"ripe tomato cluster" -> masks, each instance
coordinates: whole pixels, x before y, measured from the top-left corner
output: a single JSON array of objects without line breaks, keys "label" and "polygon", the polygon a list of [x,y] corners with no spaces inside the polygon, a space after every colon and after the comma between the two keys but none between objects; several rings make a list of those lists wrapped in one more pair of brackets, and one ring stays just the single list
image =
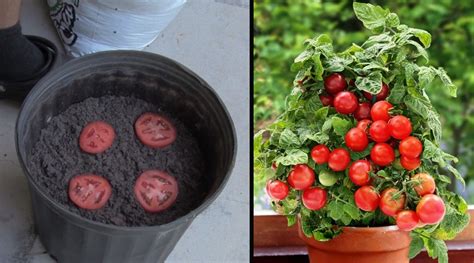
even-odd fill
[{"label": "ripe tomato cluster", "polygon": [[[339,147],[331,150],[325,145],[320,144],[313,147],[310,154],[314,162],[318,165],[327,164],[330,170],[322,170],[319,176],[319,180],[323,186],[331,186],[338,180],[334,172],[348,171],[349,178],[358,188],[354,194],[354,201],[358,208],[364,211],[374,211],[378,208],[388,216],[394,217],[399,228],[406,231],[429,224],[438,224],[443,218],[446,210],[443,200],[438,196],[434,194],[436,187],[433,177],[426,173],[418,173],[411,178],[409,183],[421,198],[415,210],[406,210],[407,204],[406,194],[398,189],[391,187],[379,191],[371,184],[373,180],[370,175],[379,168],[400,163],[400,169],[411,171],[417,169],[421,164],[421,156],[423,149],[421,141],[412,134],[412,125],[410,119],[402,115],[392,116],[391,111],[393,107],[386,99],[390,91],[389,87],[384,82],[379,93],[375,95],[366,92],[362,93],[367,101],[360,101],[356,94],[347,90],[348,85],[343,75],[339,73],[333,73],[324,80],[325,92],[318,97],[324,106],[333,106],[338,113],[351,115],[358,121],[356,126],[348,131],[344,137],[345,144],[352,152],[364,152],[371,142],[375,142],[370,152],[370,158],[356,160],[351,163],[351,157],[349,151],[345,148]],[[302,191],[301,199],[304,206],[311,210],[318,210],[324,207],[327,201],[327,193],[325,188],[313,186],[316,179],[315,171],[305,164],[296,164],[289,173],[287,179],[287,184],[280,180],[268,181],[267,186],[267,192],[271,198],[278,201],[286,198],[291,188]],[[396,159],[395,149],[399,146],[400,160]],[[351,80],[350,85],[355,85]]]}]

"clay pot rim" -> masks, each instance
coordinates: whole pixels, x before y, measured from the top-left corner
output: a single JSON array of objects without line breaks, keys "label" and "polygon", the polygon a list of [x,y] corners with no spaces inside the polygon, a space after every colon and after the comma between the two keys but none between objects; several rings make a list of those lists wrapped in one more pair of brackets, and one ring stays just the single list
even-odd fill
[{"label": "clay pot rim", "polygon": [[377,232],[385,230],[386,231],[398,231],[399,229],[397,225],[390,225],[388,226],[346,226],[342,227],[343,231],[346,230],[348,230],[354,232]]}]

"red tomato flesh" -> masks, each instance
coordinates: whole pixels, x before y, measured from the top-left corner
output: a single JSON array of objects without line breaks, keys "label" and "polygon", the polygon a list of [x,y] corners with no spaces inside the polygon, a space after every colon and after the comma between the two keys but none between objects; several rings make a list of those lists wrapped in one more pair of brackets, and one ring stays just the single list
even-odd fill
[{"label": "red tomato flesh", "polygon": [[422,148],[423,150],[422,144],[418,138],[411,136],[409,136],[401,141],[399,145],[399,150],[400,154],[412,159],[417,158],[422,152]]},{"label": "red tomato flesh", "polygon": [[380,143],[385,142],[389,140],[391,136],[390,131],[386,122],[382,120],[377,120],[379,121],[374,121],[371,125],[369,129],[369,133],[372,140]]},{"label": "red tomato flesh", "polygon": [[383,101],[379,101],[374,104],[371,109],[371,117],[373,121],[382,120],[388,122],[390,118],[390,115],[389,110],[393,107],[389,102],[382,100]]},{"label": "red tomato flesh", "polygon": [[152,148],[163,148],[171,144],[175,141],[176,137],[176,130],[173,124],[165,117],[161,115],[154,113],[147,112],[143,114],[139,117],[135,123],[135,131],[137,136],[142,143]]},{"label": "red tomato flesh", "polygon": [[283,182],[279,180],[276,180],[272,181],[268,181],[266,186],[267,194],[274,200],[280,201],[281,200],[285,199],[288,194],[289,190],[289,189],[288,185]]},{"label": "red tomato flesh", "polygon": [[391,136],[396,139],[401,140],[405,139],[406,138],[411,135],[412,129],[411,123],[410,121],[407,117],[400,115],[391,118],[388,122],[388,126]]},{"label": "red tomato flesh", "polygon": [[432,194],[425,194],[421,199],[416,208],[416,212],[418,216],[423,223],[430,224],[436,224],[442,221],[444,217],[446,210],[444,202],[439,196]]},{"label": "red tomato flesh", "polygon": [[390,216],[394,216],[400,211],[404,208],[406,198],[405,194],[399,192],[397,189],[393,188],[387,188],[382,192],[379,206],[382,212],[387,215]]},{"label": "red tomato flesh", "polygon": [[352,128],[346,133],[345,138],[345,142],[348,148],[355,152],[359,152],[363,151],[367,148],[368,144],[368,138],[365,132],[362,130],[358,128]]},{"label": "red tomato flesh", "polygon": [[358,208],[364,211],[370,212],[371,211],[375,211],[379,205],[380,197],[378,193],[376,191],[374,187],[370,186],[363,186],[356,190],[356,191],[354,195],[355,202]]},{"label": "red tomato flesh", "polygon": [[327,198],[327,194],[326,190],[323,189],[318,187],[314,187],[312,188],[306,189],[303,193],[302,197],[303,205],[307,208],[311,210],[318,210],[324,207],[326,203]]},{"label": "red tomato flesh", "polygon": [[328,162],[328,166],[334,171],[342,171],[346,169],[350,162],[350,155],[348,151],[342,148],[337,148],[332,151],[329,156]]},{"label": "red tomato flesh", "polygon": [[74,204],[81,208],[89,210],[95,210],[101,208],[106,204],[112,193],[112,189],[108,181],[103,177],[92,174],[81,174],[83,175],[78,175],[72,178],[69,183],[69,192],[68,190],[69,197]]},{"label": "red tomato flesh", "polygon": [[371,166],[369,161],[365,160],[359,160],[352,163],[349,169],[349,177],[351,181],[355,184],[359,186],[363,186],[368,184],[370,179],[369,173],[371,170]]},{"label": "red tomato flesh", "polygon": [[317,145],[313,147],[311,151],[311,156],[314,162],[320,165],[323,164],[327,162],[329,157],[330,151],[327,146],[323,145]]},{"label": "red tomato flesh", "polygon": [[93,154],[101,153],[108,149],[112,145],[116,135],[114,130],[112,126],[105,122],[101,121],[95,121],[89,123],[85,126],[81,132],[79,139],[79,145],[82,151]]},{"label": "red tomato flesh", "polygon": [[342,91],[337,94],[334,99],[334,106],[337,112],[338,112],[342,114],[350,114],[357,110],[358,104],[358,100],[356,96],[351,92],[346,91]]},{"label": "red tomato flesh", "polygon": [[297,190],[304,190],[308,188],[314,183],[315,179],[315,174],[313,170],[308,166],[305,164],[299,164],[294,166],[287,179],[288,182],[291,187]]},{"label": "red tomato flesh", "polygon": [[423,196],[427,194],[432,194],[435,192],[436,186],[434,178],[430,175],[426,173],[418,173],[411,178],[414,188],[418,195]]},{"label": "red tomato flesh", "polygon": [[376,164],[380,166],[386,166],[392,163],[395,159],[395,154],[393,148],[389,145],[385,143],[378,143],[374,145],[374,146],[371,150],[370,157],[371,155],[371,160]]},{"label": "red tomato flesh", "polygon": [[415,211],[409,210],[404,210],[400,212],[399,212],[396,217],[396,223],[400,230],[405,231],[410,231],[418,227],[419,222],[419,218]]},{"label": "red tomato flesh", "polygon": [[136,181],[134,188],[134,193],[136,198],[145,211],[153,213],[159,212],[167,209],[174,204],[178,195],[178,185],[176,179],[164,171],[156,170],[147,170],[140,175]]}]

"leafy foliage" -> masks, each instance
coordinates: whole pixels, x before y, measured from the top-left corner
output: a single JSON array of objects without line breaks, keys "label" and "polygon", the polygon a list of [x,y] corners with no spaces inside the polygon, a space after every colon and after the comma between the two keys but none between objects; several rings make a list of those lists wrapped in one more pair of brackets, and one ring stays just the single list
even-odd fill
[{"label": "leafy foliage", "polygon": [[[456,87],[443,69],[430,66],[426,49],[431,46],[431,36],[427,31],[400,24],[400,20],[396,14],[375,5],[354,3],[354,13],[373,34],[362,45],[353,44],[343,52],[337,52],[330,37],[324,34],[305,41],[305,49],[295,58],[291,68],[296,74],[291,93],[287,96],[284,111],[276,120],[263,131],[255,134],[255,172],[257,178],[286,180],[286,176],[294,164],[307,164],[318,172],[322,169],[326,169],[326,165],[315,165],[308,156],[309,150],[317,143],[324,143],[331,149],[345,145],[344,136],[349,129],[356,126],[351,117],[339,114],[333,108],[323,107],[318,97],[323,91],[322,79],[333,72],[341,72],[347,77],[355,80],[355,86],[350,89],[359,96],[365,91],[376,95],[380,90],[383,82],[393,87],[389,100],[394,104],[394,111],[410,118],[413,124],[413,133],[424,142],[424,150],[421,167],[416,172],[422,171],[434,175],[437,185],[437,194],[444,199],[447,209],[446,216],[442,222],[434,226],[428,226],[414,230],[412,234],[414,239],[410,252],[411,257],[416,255],[424,245],[431,257],[438,258],[439,262],[447,262],[447,249],[443,240],[451,239],[465,227],[469,220],[463,198],[445,188],[452,181],[439,173],[439,169],[443,168],[464,184],[463,179],[455,167],[456,157],[444,152],[441,147],[442,128],[440,118],[427,93],[427,89],[437,80],[447,95],[456,96]],[[279,212],[288,216],[288,225],[295,224],[295,214],[300,214],[303,232],[307,235],[322,241],[330,239],[339,234],[341,226],[373,226],[393,224],[393,219],[383,215],[380,211],[366,212],[358,209],[354,201],[355,185],[345,176],[340,176],[338,181],[334,186],[326,187],[316,182],[315,185],[326,189],[328,193],[328,204],[318,211],[311,211],[302,206],[300,199],[300,191],[292,190],[290,196],[280,202],[273,203]],[[373,183],[379,191],[391,186],[399,189],[407,195],[406,207],[413,209],[419,199],[410,186],[410,178],[415,171],[398,170],[393,166],[379,168]],[[353,160],[367,156],[371,146],[363,153],[350,152]],[[267,172],[274,162],[279,167],[275,173]]]}]

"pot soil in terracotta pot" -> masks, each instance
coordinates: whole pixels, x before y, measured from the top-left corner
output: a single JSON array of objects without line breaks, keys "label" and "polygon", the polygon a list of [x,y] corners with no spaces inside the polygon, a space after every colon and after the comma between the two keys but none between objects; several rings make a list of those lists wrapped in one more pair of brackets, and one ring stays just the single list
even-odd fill
[{"label": "pot soil in terracotta pot", "polygon": [[452,96],[456,96],[456,88],[444,70],[428,65],[427,49],[431,44],[431,35],[426,31],[401,24],[397,15],[382,7],[369,4],[353,3],[355,15],[374,34],[361,44],[354,44],[343,52],[336,52],[328,35],[321,35],[306,41],[306,49],[295,59],[292,69],[297,72],[293,84],[293,89],[286,99],[286,110],[273,123],[254,136],[255,175],[267,181],[266,191],[271,199],[274,210],[287,217],[289,226],[294,225],[299,217],[299,236],[307,243],[311,262],[407,262],[425,247],[429,256],[447,262],[447,250],[444,240],[453,239],[468,223],[467,205],[461,196],[446,189],[451,180],[445,173],[449,173],[464,184],[462,177],[452,164],[457,158],[441,150],[441,124],[439,115],[431,104],[426,89],[432,85],[440,85]]}]

